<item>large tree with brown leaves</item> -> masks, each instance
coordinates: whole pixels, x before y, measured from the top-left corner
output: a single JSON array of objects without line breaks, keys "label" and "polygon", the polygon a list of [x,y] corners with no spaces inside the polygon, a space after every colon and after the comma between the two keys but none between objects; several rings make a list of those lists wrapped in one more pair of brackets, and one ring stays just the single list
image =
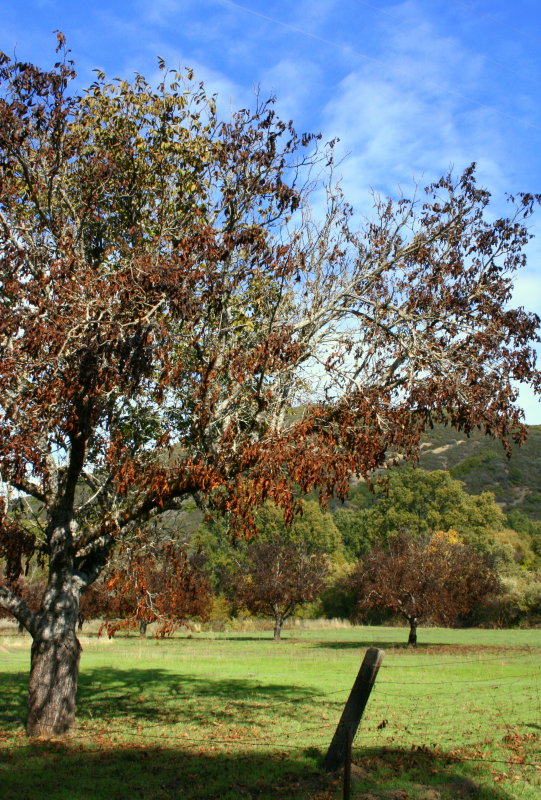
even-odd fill
[{"label": "large tree with brown leaves", "polygon": [[[0,601],[33,635],[27,730],[30,735],[60,734],[73,724],[80,648],[75,631],[81,591],[98,577],[116,542],[193,496],[204,508],[227,514],[239,531],[253,528],[252,510],[269,498],[293,515],[295,488],[345,495],[351,474],[369,475],[389,453],[415,459],[424,427],[439,420],[468,431],[476,426],[507,441],[525,435],[516,401],[516,380],[539,386],[531,343],[536,337],[537,317],[509,307],[514,272],[524,264],[525,222],[536,200],[527,194],[516,199],[508,218],[494,220],[487,212],[489,193],[477,188],[472,167],[456,179],[448,176],[428,188],[423,200],[375,201],[373,221],[357,233],[351,230],[351,212],[330,179],[320,179],[333,153],[279,120],[267,103],[220,123],[212,100],[190,75],[169,75],[154,89],[142,77],[109,83],[103,73],[80,95],[69,93],[74,70],[60,40],[59,61],[49,70],[0,58],[0,476],[31,509],[37,523],[20,527],[3,507],[0,552],[7,571],[0,587]],[[15,592],[22,561],[37,552],[48,565],[48,580],[39,611],[34,613]],[[316,189],[318,213],[310,212],[310,192]],[[287,411],[302,404],[302,414]]]}]

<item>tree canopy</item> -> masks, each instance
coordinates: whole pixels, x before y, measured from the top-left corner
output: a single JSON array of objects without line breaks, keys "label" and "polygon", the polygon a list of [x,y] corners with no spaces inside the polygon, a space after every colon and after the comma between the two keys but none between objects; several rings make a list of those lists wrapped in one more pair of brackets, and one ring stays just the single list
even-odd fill
[{"label": "tree canopy", "polygon": [[[74,633],[81,592],[97,578],[118,541],[136,534],[150,520],[193,499],[207,511],[223,513],[238,531],[254,529],[253,509],[271,498],[292,521],[298,491],[345,496],[352,473],[367,477],[388,455],[415,458],[425,425],[440,420],[468,432],[477,426],[507,442],[524,438],[516,381],[540,388],[532,344],[537,338],[538,317],[510,306],[514,272],[525,264],[526,222],[538,198],[524,193],[511,202],[510,217],[494,219],[488,210],[490,194],[476,186],[473,166],[457,177],[448,174],[413,199],[375,199],[373,219],[357,232],[350,209],[332,177],[332,149],[278,119],[269,102],[219,120],[214,101],[188,70],[182,75],[166,72],[156,88],[138,74],[132,81],[110,80],[100,71],[86,91],[70,93],[75,69],[60,33],[57,63],[48,70],[0,56],[0,475],[40,522],[32,530],[18,525],[3,504],[0,529],[0,555],[6,566],[0,601],[33,636],[27,731],[31,734],[57,735],[73,723],[80,646]],[[48,565],[47,586],[37,613],[16,592],[16,578],[34,552]],[[311,192],[325,198],[324,211],[313,211]],[[303,401],[302,414],[290,416],[289,409]]]},{"label": "tree canopy", "polygon": [[428,471],[406,467],[392,470],[376,483],[368,507],[357,510],[351,509],[336,513],[336,522],[345,535],[346,543],[356,556],[360,556],[372,546],[387,541],[402,532],[407,533],[414,538],[421,538],[437,530],[457,530],[465,542],[478,551],[487,551],[494,542],[494,536],[505,528],[505,516],[489,491],[475,496],[466,492],[463,484],[444,470]]},{"label": "tree canopy", "polygon": [[389,544],[387,548],[380,546],[373,549],[360,561],[350,579],[350,586],[357,599],[357,613],[370,609],[384,609],[403,616],[410,625],[409,644],[417,645],[417,626],[422,621],[430,621],[449,626],[469,613],[473,608],[501,590],[501,586],[496,573],[486,560],[461,541],[456,531],[438,531],[429,536],[424,536],[416,539],[404,533],[399,534]]},{"label": "tree canopy", "polygon": [[276,535],[263,541],[254,541],[248,547],[246,556],[233,574],[233,591],[236,598],[252,612],[272,617],[274,621],[274,641],[280,640],[283,623],[290,618],[300,605],[315,600],[323,590],[328,573],[328,564],[325,555],[320,552],[310,552],[305,543],[301,539],[292,540]]},{"label": "tree canopy", "polygon": [[342,539],[339,531],[334,522],[332,515],[328,512],[323,512],[319,504],[312,500],[301,501],[300,511],[289,526],[285,524],[283,510],[273,504],[268,503],[256,512],[256,522],[259,538],[264,541],[278,538],[296,543],[300,543],[307,552],[319,552],[331,555],[342,550]]},{"label": "tree canopy", "polygon": [[202,560],[197,553],[189,557],[184,548],[171,542],[166,543],[144,540],[137,543],[137,548],[124,548],[102,589],[110,597],[106,614],[108,620],[103,624],[109,636],[113,636],[118,630],[138,627],[143,636],[149,623],[157,623],[157,635],[162,637],[173,632],[177,626],[194,615],[206,619],[212,603],[207,576],[202,568]]}]

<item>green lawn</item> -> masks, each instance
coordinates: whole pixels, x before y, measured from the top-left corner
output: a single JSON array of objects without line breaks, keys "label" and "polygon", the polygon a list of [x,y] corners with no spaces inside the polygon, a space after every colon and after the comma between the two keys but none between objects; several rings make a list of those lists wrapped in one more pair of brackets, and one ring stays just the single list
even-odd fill
[{"label": "green lawn", "polygon": [[420,630],[420,645],[415,652],[404,647],[405,629],[361,627],[313,630],[290,629],[279,645],[271,641],[268,633],[201,633],[165,640],[121,638],[112,641],[84,635],[77,732],[64,743],[27,742],[22,731],[29,651],[29,637],[0,636],[0,795],[3,800],[103,800],[219,799],[336,800],[342,797],[340,776],[325,776],[320,766],[367,646],[381,647],[387,652],[354,745],[353,798],[401,800],[448,800],[464,797],[482,800],[538,800],[541,796],[541,631]]}]

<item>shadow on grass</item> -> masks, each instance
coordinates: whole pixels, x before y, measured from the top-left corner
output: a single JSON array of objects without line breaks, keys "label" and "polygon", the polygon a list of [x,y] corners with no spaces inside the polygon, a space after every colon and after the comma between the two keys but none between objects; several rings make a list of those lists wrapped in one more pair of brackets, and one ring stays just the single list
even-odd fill
[{"label": "shadow on grass", "polygon": [[[521,781],[522,787],[528,778],[538,781],[535,770],[524,771],[522,765],[514,765],[516,775],[511,774],[514,766],[499,764],[497,769],[492,769],[490,765],[480,759],[482,774],[477,770],[474,762],[466,761],[462,762],[457,758],[446,756],[445,752],[422,748],[411,750],[381,747],[354,752],[352,775],[355,789],[353,796],[393,799],[410,797],[436,797],[442,800],[515,800],[516,796],[513,788],[512,795],[505,787],[495,785],[504,777],[510,780],[508,784],[516,788],[514,781]],[[530,794],[523,793],[521,797],[533,798],[538,796],[532,782]],[[405,793],[400,795],[399,789]]]},{"label": "shadow on grass", "polygon": [[18,673],[14,672],[4,673],[0,673],[0,728],[9,729],[18,729],[25,724],[26,712],[26,706],[28,683],[28,671]]},{"label": "shadow on grass", "polygon": [[[178,723],[193,725],[242,721],[243,726],[260,723],[268,708],[283,704],[288,718],[304,720],[306,712],[304,703],[309,699],[318,696],[317,692],[299,686],[278,684],[262,684],[256,679],[227,679],[197,678],[188,674],[173,673],[160,669],[120,669],[102,667],[81,671],[77,699],[77,716],[80,721],[103,720],[105,725],[118,720],[127,720],[134,724],[151,722],[163,725]],[[24,725],[28,677],[26,673],[0,673],[0,726],[14,731]]]},{"label": "shadow on grass", "polygon": [[436,648],[440,649],[449,648],[453,648],[452,644],[447,645],[441,643],[421,642],[415,647],[408,646],[407,639],[403,642],[379,640],[381,641],[365,640],[361,638],[357,641],[319,641],[313,642],[313,647],[328,649],[342,650],[365,649],[372,647],[386,650],[387,651],[408,651],[413,655],[417,653],[422,652]]},{"label": "shadow on grass", "polygon": [[[114,669],[102,667],[82,672],[78,702],[80,729],[65,743],[28,742],[23,735],[27,674],[0,673],[0,780],[2,800],[126,800],[317,800],[338,800],[342,793],[339,777],[326,775],[320,770],[322,752],[293,747],[277,730],[276,743],[258,742],[250,728],[244,728],[241,739],[253,740],[253,744],[214,735],[213,722],[253,723],[270,722],[280,713],[303,720],[306,713],[306,700],[315,694],[297,686],[262,685],[248,679],[200,679],[159,669]],[[404,797],[419,797],[419,787],[434,788],[442,800],[514,800],[514,795],[495,783],[496,773],[516,771],[520,779],[535,773],[501,764],[494,773],[490,764],[455,763],[440,752],[379,748],[355,750],[356,772],[353,797],[372,796],[382,800],[398,798],[397,789],[405,789]],[[169,726],[181,721],[191,739]],[[164,735],[156,734],[151,723],[157,723]],[[520,795],[527,799],[537,797],[533,788],[531,794]],[[482,770],[482,778],[477,778],[476,767]],[[284,711],[273,708],[283,702]]]},{"label": "shadow on grass", "polygon": [[345,641],[341,640],[332,641],[326,640],[312,640],[300,637],[296,632],[292,631],[284,634],[279,642],[274,642],[272,633],[268,636],[232,635],[220,635],[220,641],[242,641],[266,644],[271,643],[278,647],[282,644],[295,643],[300,643],[307,647],[311,647],[346,650],[359,649],[374,647],[389,650],[407,650],[413,654],[417,652],[437,647],[441,649],[446,648],[453,648],[454,644],[447,644],[439,642],[419,642],[416,648],[410,647],[407,642],[407,632],[403,642],[395,640],[390,641],[384,640],[379,641],[369,640]]},{"label": "shadow on grass", "polygon": [[[0,749],[0,768],[3,800],[103,800],[136,800],[317,800],[337,800],[342,796],[340,775],[326,775],[321,769],[319,753],[249,751],[237,747],[234,752],[212,752],[210,743],[195,750],[171,747],[113,745],[95,740],[92,744],[77,743],[76,739],[66,743],[38,743],[22,744],[9,751]],[[380,749],[365,752],[354,775],[353,798],[369,796],[384,800],[400,797],[419,797],[419,790],[435,789],[440,800],[513,800],[513,795],[491,784],[486,775],[484,788],[472,779],[467,765],[448,763],[440,756],[396,750],[386,751]]]},{"label": "shadow on grass", "polygon": [[89,749],[67,744],[34,743],[6,752],[0,751],[2,791],[2,800],[104,800],[208,800],[240,800],[256,797],[260,800],[307,800],[329,784],[329,779],[320,772],[314,760],[309,757],[249,752],[223,753],[201,752],[165,747],[125,746],[107,746]]},{"label": "shadow on grass", "polygon": [[78,703],[80,719],[91,718],[121,719],[126,717],[163,724],[178,722],[185,724],[209,724],[209,719],[217,723],[242,720],[243,725],[258,723],[267,708],[283,704],[289,718],[303,720],[306,712],[304,703],[315,696],[316,692],[296,685],[280,684],[262,684],[256,679],[233,679],[197,678],[190,674],[180,674],[154,668],[122,670],[103,667],[82,672],[79,682]]}]

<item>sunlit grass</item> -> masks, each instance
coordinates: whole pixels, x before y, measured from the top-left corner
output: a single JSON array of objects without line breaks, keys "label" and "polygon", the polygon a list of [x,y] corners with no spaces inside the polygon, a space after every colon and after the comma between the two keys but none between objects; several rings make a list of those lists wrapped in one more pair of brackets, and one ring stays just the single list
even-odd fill
[{"label": "sunlit grass", "polygon": [[346,628],[311,630],[293,628],[278,645],[265,633],[198,633],[165,640],[126,638],[111,640],[83,635],[77,730],[67,742],[54,744],[28,743],[22,732],[29,652],[29,637],[0,636],[0,743],[0,783],[6,800],[33,800],[45,796],[58,800],[101,797],[179,798],[339,798],[340,787],[321,771],[320,765],[365,652],[370,645],[383,648],[387,653],[355,742],[354,761],[358,764],[353,797],[372,791],[406,786],[409,798],[422,797],[422,786],[435,785],[442,800],[459,796],[460,780],[469,780],[480,798],[538,800],[541,795],[541,749],[541,631],[474,631],[422,630],[418,650],[406,649],[404,628]]}]

